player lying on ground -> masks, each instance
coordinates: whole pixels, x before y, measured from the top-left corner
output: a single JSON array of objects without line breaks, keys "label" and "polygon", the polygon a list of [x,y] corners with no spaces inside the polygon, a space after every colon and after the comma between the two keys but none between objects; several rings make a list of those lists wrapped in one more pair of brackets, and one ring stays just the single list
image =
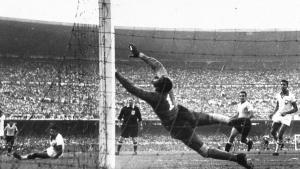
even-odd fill
[{"label": "player lying on ground", "polygon": [[137,87],[131,82],[122,76],[120,73],[116,72],[115,75],[118,80],[128,92],[142,99],[148,103],[153,109],[161,121],[162,125],[168,130],[171,136],[176,139],[180,140],[189,147],[204,157],[225,160],[234,161],[248,169],[253,168],[252,163],[247,161],[246,155],[242,153],[240,154],[235,154],[209,147],[205,144],[201,140],[200,136],[195,133],[196,126],[211,125],[209,124],[224,123],[230,125],[232,125],[230,118],[219,114],[207,114],[202,112],[198,112],[192,111],[179,104],[177,105],[174,98],[170,98],[170,93],[172,89],[173,84],[167,74],[166,70],[160,62],[153,58],[149,57],[142,53],[138,51],[134,45],[130,44],[129,47],[130,50],[133,55],[131,57],[137,58],[141,59],[151,66],[151,68],[155,71],[156,75],[152,82],[155,89],[155,92],[146,91],[142,89]]},{"label": "player lying on ground", "polygon": [[13,154],[14,157],[20,160],[29,159],[42,158],[40,159],[55,158],[53,159],[61,157],[63,155],[64,147],[64,141],[62,135],[60,134],[55,126],[52,126],[50,129],[50,147],[45,150],[46,151],[41,152],[31,153],[26,155],[22,155],[22,156],[15,152]]},{"label": "player lying on ground", "polygon": [[237,114],[234,116],[240,118],[244,118],[244,121],[238,126],[234,126],[232,129],[228,142],[225,147],[225,151],[229,152],[233,144],[235,138],[239,133],[242,135],[241,138],[241,142],[247,145],[248,147],[248,151],[250,151],[253,145],[253,141],[249,139],[247,139],[247,137],[251,129],[251,118],[254,117],[253,108],[252,104],[246,100],[247,96],[247,94],[245,91],[241,91],[239,94],[240,103],[238,103],[237,108]]}]

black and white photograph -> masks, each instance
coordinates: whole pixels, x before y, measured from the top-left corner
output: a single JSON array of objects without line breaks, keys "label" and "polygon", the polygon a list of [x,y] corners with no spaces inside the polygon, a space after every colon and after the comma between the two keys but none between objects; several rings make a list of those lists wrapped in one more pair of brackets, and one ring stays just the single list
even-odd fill
[{"label": "black and white photograph", "polygon": [[300,113],[299,108],[300,82],[300,3],[296,0],[184,0],[0,0],[0,168],[15,169],[66,169],[70,168],[95,169],[261,169],[298,169],[300,165]]}]

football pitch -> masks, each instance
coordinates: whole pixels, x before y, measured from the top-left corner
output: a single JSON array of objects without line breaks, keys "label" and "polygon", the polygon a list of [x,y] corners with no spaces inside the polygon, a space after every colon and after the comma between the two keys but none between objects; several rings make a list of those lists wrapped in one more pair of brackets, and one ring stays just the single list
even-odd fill
[{"label": "football pitch", "polygon": [[3,155],[1,155],[0,160],[0,169],[72,169],[93,169],[100,168],[97,165],[98,155],[94,152],[90,152],[84,153],[76,152],[74,153],[64,153],[64,157],[57,159],[46,159],[24,160],[19,160],[15,159],[11,156]]},{"label": "football pitch", "polygon": [[[134,156],[129,153],[126,154],[124,153],[116,157],[116,169],[237,169],[244,168],[233,162],[204,158],[197,154],[191,151],[188,152],[178,152],[174,153],[168,152],[164,153],[160,152],[154,153],[144,153]],[[300,152],[292,151],[294,152],[283,152],[278,156],[272,156],[272,152],[268,151],[269,152],[251,152],[246,155],[251,158],[255,169],[300,169]]]},{"label": "football pitch", "polygon": [[[116,156],[116,169],[240,169],[244,168],[232,162],[204,158],[199,155],[191,151],[186,152],[141,152],[137,155],[132,155],[132,152],[121,152],[119,156]],[[67,168],[90,169],[98,169],[97,163],[98,155],[94,152],[89,152],[87,153],[66,153],[64,157],[59,159],[51,160],[40,159],[20,161],[1,154],[0,169],[35,169],[39,168],[48,169],[63,169]],[[300,152],[293,151],[283,152],[278,156],[272,156],[272,152],[268,151],[261,152],[255,151],[246,154],[251,158],[255,169],[300,169]]]}]

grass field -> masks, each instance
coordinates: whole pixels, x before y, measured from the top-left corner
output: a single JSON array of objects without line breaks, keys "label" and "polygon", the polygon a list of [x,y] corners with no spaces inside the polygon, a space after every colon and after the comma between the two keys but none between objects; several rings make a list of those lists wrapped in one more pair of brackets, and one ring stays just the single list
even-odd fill
[{"label": "grass field", "polygon": [[[116,169],[243,169],[240,166],[232,162],[202,158],[201,156],[191,151],[185,152],[139,152],[139,154],[133,157],[132,152],[123,152],[118,156],[116,156]],[[87,153],[66,153],[63,158],[52,160],[44,160],[40,159],[19,161],[5,155],[1,155],[0,168],[3,169],[35,169],[39,168],[46,169],[63,169],[67,168],[90,169],[97,169],[97,154],[94,152],[89,152]],[[247,154],[252,160],[256,169],[300,169],[300,152],[292,151],[288,152],[283,152],[278,156],[272,156],[272,152],[252,152]]]},{"label": "grass field", "polygon": [[11,156],[12,157],[9,157],[5,155],[1,155],[0,160],[0,169],[68,169],[72,168],[81,169],[93,169],[100,168],[96,166],[98,158],[98,157],[96,153],[92,152],[87,152],[89,153],[66,153],[65,152],[64,157],[57,159],[44,159],[26,160],[22,160],[22,161],[15,159]]},{"label": "grass field", "polygon": [[[187,152],[178,152],[174,153],[168,152],[161,152],[153,153],[155,152],[147,153],[141,153],[136,156],[131,155],[131,152],[124,152],[116,157],[116,169],[238,169],[243,168],[236,164],[236,163],[225,161],[209,159],[206,159],[195,153],[191,151]],[[272,156],[272,152],[252,152],[247,154],[252,160],[256,169],[300,169],[300,152],[293,152],[283,153],[278,156]]]}]

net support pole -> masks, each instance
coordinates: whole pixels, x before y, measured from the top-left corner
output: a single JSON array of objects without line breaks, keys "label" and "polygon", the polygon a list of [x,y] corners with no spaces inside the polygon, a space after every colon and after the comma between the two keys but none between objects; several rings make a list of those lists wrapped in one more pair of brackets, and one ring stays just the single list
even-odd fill
[{"label": "net support pole", "polygon": [[100,82],[99,95],[100,93],[99,102],[99,168],[108,169],[115,169],[115,57],[114,34],[114,30],[111,21],[111,0],[98,0],[99,8],[99,66]]}]

